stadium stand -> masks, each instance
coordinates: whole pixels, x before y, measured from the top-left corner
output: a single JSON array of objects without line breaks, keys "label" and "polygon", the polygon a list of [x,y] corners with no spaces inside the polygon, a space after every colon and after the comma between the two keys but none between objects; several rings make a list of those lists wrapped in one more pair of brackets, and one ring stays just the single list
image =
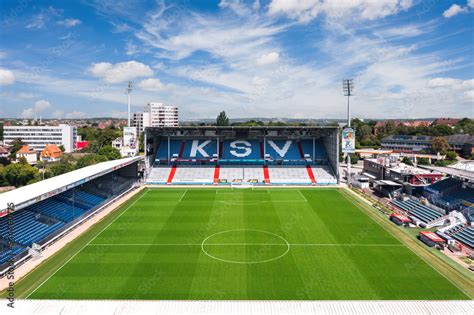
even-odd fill
[{"label": "stadium stand", "polygon": [[422,221],[423,223],[428,224],[439,219],[445,215],[445,214],[439,212],[416,201],[411,199],[405,200],[403,201],[394,199],[390,202],[394,205],[402,210],[407,212],[411,215]]},{"label": "stadium stand", "polygon": [[[25,209],[13,214],[13,220],[15,227],[13,230],[13,240],[19,244],[25,246],[31,246],[32,243],[38,242],[56,230],[62,227],[66,223],[59,221],[50,221],[49,225],[46,221],[41,222],[41,215]],[[0,219],[0,236],[5,239],[8,239],[8,219],[4,217]]]},{"label": "stadium stand", "polygon": [[467,245],[471,248],[474,248],[474,227],[470,226],[470,227],[461,228],[456,231],[452,232],[450,235],[457,240]]},{"label": "stadium stand", "polygon": [[201,166],[178,166],[171,181],[174,184],[213,184],[214,167],[205,166],[199,167]]},{"label": "stadium stand", "polygon": [[434,204],[445,209],[450,210],[458,209],[464,207],[471,207],[474,203],[474,188],[467,187],[463,187],[462,181],[455,178],[449,178],[431,185],[425,188],[424,195]]},{"label": "stadium stand", "polygon": [[311,184],[311,180],[308,175],[307,169],[303,166],[299,167],[295,166],[271,166],[267,169],[269,169],[270,182],[276,184]]},{"label": "stadium stand", "polygon": [[326,185],[337,184],[337,179],[330,167],[327,165],[321,165],[319,166],[312,166],[311,168],[312,170],[317,183],[321,185]]},{"label": "stadium stand", "polygon": [[229,184],[237,182],[245,182],[263,185],[271,184],[282,185],[329,185],[338,183],[338,163],[337,128],[333,127],[218,127],[205,126],[201,127],[184,127],[166,128],[154,127],[146,129],[147,147],[146,158],[149,168],[147,172],[147,184],[201,184],[208,185]]},{"label": "stadium stand", "polygon": [[6,262],[11,258],[9,257],[13,257],[25,251],[25,248],[22,247],[18,245],[13,246],[12,250],[5,244],[0,242],[0,265]]},{"label": "stadium stand", "polygon": [[[83,219],[91,212],[118,195],[131,188],[138,178],[138,161],[142,158],[138,157],[100,163],[13,190],[0,195],[0,271],[4,272],[12,256],[15,260],[29,256],[28,248],[36,244],[42,246]],[[15,206],[15,211],[8,215],[7,208],[11,201]],[[12,248],[6,245],[13,244]],[[10,228],[13,222],[13,229]]]},{"label": "stadium stand", "polygon": [[155,166],[150,169],[150,173],[148,175],[148,182],[152,183],[161,184],[165,184],[167,181],[168,177],[170,173],[171,167],[165,166],[160,166],[162,165],[158,166]]}]

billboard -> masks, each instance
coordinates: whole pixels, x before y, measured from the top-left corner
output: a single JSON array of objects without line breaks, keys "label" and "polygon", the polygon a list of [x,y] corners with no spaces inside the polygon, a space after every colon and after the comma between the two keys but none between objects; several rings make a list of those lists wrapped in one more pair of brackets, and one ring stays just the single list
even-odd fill
[{"label": "billboard", "polygon": [[355,153],[355,132],[353,128],[344,128],[342,132],[342,152],[347,154],[350,153]]},{"label": "billboard", "polygon": [[124,127],[123,130],[123,146],[132,149],[136,149],[138,146],[137,127]]},{"label": "billboard", "polygon": [[138,135],[137,128],[135,127],[124,127],[123,130],[123,145],[121,149],[121,153],[123,157],[127,157],[134,156],[136,155],[139,149],[138,144]]}]

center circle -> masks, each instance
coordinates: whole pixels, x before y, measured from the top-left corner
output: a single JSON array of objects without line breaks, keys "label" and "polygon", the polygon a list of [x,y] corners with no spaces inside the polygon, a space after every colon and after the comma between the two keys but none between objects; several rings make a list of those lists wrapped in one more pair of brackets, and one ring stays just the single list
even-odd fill
[{"label": "center circle", "polygon": [[228,230],[215,233],[205,238],[201,244],[202,251],[208,256],[219,261],[238,264],[253,264],[269,262],[279,259],[286,255],[290,249],[290,245],[288,241],[281,236],[274,233],[262,230],[252,229],[236,229],[232,230]]}]

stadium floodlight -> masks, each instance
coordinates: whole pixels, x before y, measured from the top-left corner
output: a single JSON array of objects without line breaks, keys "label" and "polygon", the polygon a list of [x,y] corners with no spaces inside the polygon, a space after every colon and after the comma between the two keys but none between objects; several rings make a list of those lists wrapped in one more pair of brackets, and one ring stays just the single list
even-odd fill
[{"label": "stadium floodlight", "polygon": [[[352,92],[354,88],[354,86],[353,79],[343,79],[342,84],[343,82],[343,91],[345,96],[347,96],[347,125],[349,129],[351,126],[351,122],[350,101],[350,96],[353,96]],[[350,159],[350,155],[351,154],[347,153],[347,182],[348,186],[350,183],[350,171],[351,173],[350,166],[351,161]]]},{"label": "stadium floodlight", "polygon": [[133,81],[129,81],[126,89],[126,93],[128,97],[128,127],[131,127],[131,94],[133,90]]},{"label": "stadium floodlight", "polygon": [[345,96],[347,96],[347,111],[348,127],[351,127],[350,108],[350,100],[349,102],[350,96],[353,96],[352,92],[354,88],[354,86],[353,79],[344,79],[343,82],[343,91]]}]

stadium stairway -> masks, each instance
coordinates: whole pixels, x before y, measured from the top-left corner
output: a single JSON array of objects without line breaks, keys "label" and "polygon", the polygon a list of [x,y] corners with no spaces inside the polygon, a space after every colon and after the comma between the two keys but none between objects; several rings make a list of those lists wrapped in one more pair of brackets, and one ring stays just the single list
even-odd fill
[{"label": "stadium stairway", "polygon": [[265,165],[263,166],[264,180],[265,184],[268,185],[270,184],[270,177],[268,167],[269,166]]},{"label": "stadium stairway", "polygon": [[218,165],[216,165],[214,170],[214,174],[213,183],[215,185],[217,185],[219,182],[220,166]]},{"label": "stadium stairway", "polygon": [[311,181],[312,186],[317,184],[316,179],[312,170],[311,166],[307,165],[306,167],[308,175]]},{"label": "stadium stairway", "polygon": [[173,180],[176,173],[177,167],[177,165],[173,165],[170,171],[169,175],[167,179],[166,184],[171,184]]}]

